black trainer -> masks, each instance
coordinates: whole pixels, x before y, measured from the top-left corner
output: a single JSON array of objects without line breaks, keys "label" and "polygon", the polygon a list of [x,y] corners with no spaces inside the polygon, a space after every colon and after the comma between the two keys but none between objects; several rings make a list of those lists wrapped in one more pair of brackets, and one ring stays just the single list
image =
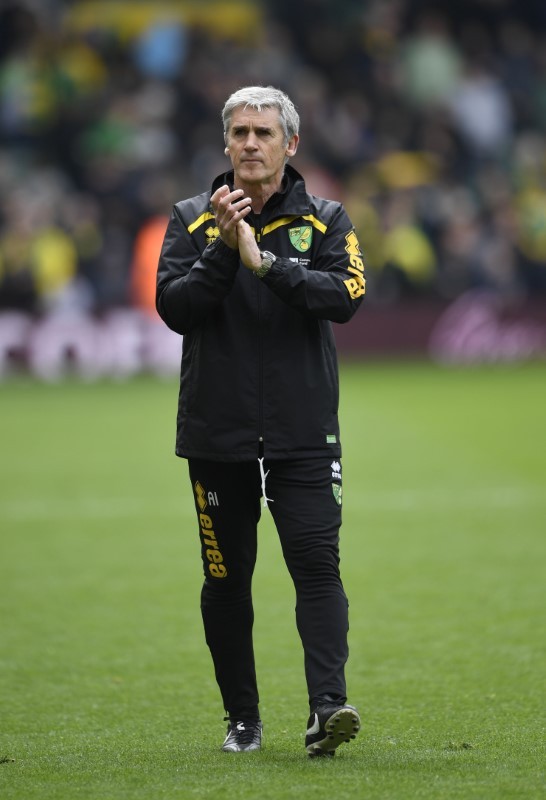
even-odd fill
[{"label": "black trainer", "polygon": [[361,727],[360,717],[355,707],[348,705],[341,706],[331,705],[320,705],[310,716],[305,741],[305,746],[310,757],[323,756],[334,756],[338,746],[355,738]]},{"label": "black trainer", "polygon": [[227,752],[245,752],[259,750],[261,746],[263,727],[261,721],[235,720],[230,719],[227,730],[227,735],[221,749]]}]

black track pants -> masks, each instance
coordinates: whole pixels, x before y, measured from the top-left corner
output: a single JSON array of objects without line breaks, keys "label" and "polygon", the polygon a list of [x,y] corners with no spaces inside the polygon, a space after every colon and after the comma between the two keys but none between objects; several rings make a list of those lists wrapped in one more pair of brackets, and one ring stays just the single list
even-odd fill
[{"label": "black track pants", "polygon": [[[280,539],[283,555],[296,589],[296,620],[304,651],[305,672],[311,707],[321,698],[342,703],[346,701],[344,669],[347,658],[348,604],[339,573],[339,548],[341,469],[339,461],[321,457],[313,459],[264,462],[267,497]],[[227,463],[189,459],[189,469],[198,517],[205,579],[201,596],[201,606],[207,644],[210,649],[225,709],[232,717],[256,714],[259,701],[255,669],[252,632],[254,619],[251,586],[257,550],[257,526],[261,511],[261,482],[259,462]]]}]

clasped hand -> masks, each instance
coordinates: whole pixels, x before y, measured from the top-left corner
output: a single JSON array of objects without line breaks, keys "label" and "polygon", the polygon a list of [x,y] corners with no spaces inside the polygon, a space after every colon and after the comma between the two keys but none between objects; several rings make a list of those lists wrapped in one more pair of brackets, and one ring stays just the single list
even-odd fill
[{"label": "clasped hand", "polygon": [[245,218],[251,212],[251,197],[245,197],[242,189],[231,190],[225,185],[215,191],[211,198],[211,202],[220,236],[226,245],[234,249],[238,249],[242,263],[246,267],[254,271],[261,266],[261,256],[252,231]]}]

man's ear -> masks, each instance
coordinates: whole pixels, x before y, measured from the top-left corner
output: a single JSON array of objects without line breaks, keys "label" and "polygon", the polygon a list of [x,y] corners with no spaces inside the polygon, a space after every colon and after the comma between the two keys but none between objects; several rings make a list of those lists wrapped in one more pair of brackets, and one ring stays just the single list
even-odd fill
[{"label": "man's ear", "polygon": [[286,152],[286,157],[290,157],[294,156],[297,150],[298,145],[299,141],[299,135],[295,134],[289,141],[287,145]]}]

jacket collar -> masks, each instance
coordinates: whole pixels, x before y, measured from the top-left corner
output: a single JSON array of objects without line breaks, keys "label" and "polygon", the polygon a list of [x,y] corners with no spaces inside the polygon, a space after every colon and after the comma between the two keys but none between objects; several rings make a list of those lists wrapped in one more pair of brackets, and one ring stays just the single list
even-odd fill
[{"label": "jacket collar", "polygon": [[[282,183],[281,190],[270,197],[262,210],[261,214],[272,215],[289,215],[300,216],[310,213],[309,201],[304,180],[300,173],[289,164],[286,164]],[[213,182],[211,191],[212,195],[216,189],[225,184],[233,188],[234,172],[231,170],[216,177]]]}]

